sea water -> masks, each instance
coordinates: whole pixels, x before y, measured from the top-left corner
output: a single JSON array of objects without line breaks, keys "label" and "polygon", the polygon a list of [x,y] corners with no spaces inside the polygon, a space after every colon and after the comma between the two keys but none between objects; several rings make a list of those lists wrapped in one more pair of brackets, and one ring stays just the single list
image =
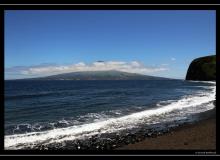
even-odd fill
[{"label": "sea water", "polygon": [[5,126],[5,138],[4,143],[5,149],[39,149],[39,146],[54,146],[51,148],[66,149],[73,147],[80,149],[82,145],[87,146],[86,150],[93,146],[106,146],[105,143],[109,145],[113,145],[119,141],[116,136],[128,135],[136,129],[140,130],[145,128],[144,132],[152,131],[152,129],[167,129],[171,126],[180,125],[180,124],[197,120],[194,115],[208,111],[214,108],[213,101],[215,100],[216,86],[215,82],[202,82],[178,80],[135,80],[77,81],[63,80],[51,81],[9,80],[5,82],[5,104],[4,108]]}]

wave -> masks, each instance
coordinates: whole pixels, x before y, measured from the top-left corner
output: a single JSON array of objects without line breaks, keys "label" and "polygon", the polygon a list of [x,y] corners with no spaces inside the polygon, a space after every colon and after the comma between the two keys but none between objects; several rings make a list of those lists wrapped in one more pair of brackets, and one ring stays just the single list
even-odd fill
[{"label": "wave", "polygon": [[[98,113],[87,113],[87,114],[74,117],[63,118],[63,119],[56,121],[46,122],[28,123],[23,123],[15,125],[14,124],[8,125],[5,129],[5,133],[9,135],[14,134],[19,134],[31,132],[36,132],[43,131],[51,129],[62,128],[71,126],[76,125],[80,125],[88,123],[99,122],[97,121],[102,121],[106,120],[110,118],[117,117],[124,114],[122,111],[123,110],[111,110],[107,111],[103,111]],[[138,108],[140,111],[141,107],[133,107],[137,110]]]},{"label": "wave", "polygon": [[214,84],[216,84],[216,81],[199,81],[189,80],[185,80],[189,82],[201,83]]},{"label": "wave", "polygon": [[57,128],[50,130],[38,132],[34,132],[22,134],[8,135],[4,138],[5,149],[21,149],[26,146],[32,146],[36,145],[40,143],[42,144],[59,143],[69,140],[81,139],[91,137],[89,136],[105,133],[110,133],[135,127],[140,124],[144,124],[148,125],[158,123],[165,121],[172,121],[180,119],[184,119],[188,115],[198,113],[213,109],[215,106],[211,103],[215,100],[216,86],[208,86],[212,91],[200,92],[195,95],[190,95],[182,97],[182,99],[174,101],[170,99],[169,104],[158,103],[157,107],[153,109],[149,109],[135,113],[130,114],[125,116],[115,118],[111,118],[104,120],[86,124],[70,126],[65,128]]}]

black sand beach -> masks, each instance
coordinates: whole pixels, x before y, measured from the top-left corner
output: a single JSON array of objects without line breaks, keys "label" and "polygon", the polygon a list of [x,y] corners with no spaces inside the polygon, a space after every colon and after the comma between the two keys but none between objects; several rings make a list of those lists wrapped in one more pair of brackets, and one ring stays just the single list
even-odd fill
[{"label": "black sand beach", "polygon": [[214,109],[208,113],[199,116],[206,116],[206,119],[205,119],[193,124],[187,124],[176,128],[169,132],[159,136],[155,137],[146,138],[145,140],[133,144],[129,144],[125,146],[116,149],[119,150],[215,150],[216,148],[216,124],[215,109]]}]

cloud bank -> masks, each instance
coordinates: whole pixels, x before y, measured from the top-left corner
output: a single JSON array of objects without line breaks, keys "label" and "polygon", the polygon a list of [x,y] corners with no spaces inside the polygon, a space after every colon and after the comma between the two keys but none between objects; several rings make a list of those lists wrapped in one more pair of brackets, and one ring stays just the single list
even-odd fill
[{"label": "cloud bank", "polygon": [[119,61],[97,61],[92,63],[88,64],[81,62],[75,64],[65,65],[57,65],[53,64],[49,65],[41,65],[25,67],[24,66],[20,66],[8,68],[5,69],[6,74],[18,74],[26,76],[44,76],[58,74],[71,72],[88,71],[96,71],[115,70],[122,71],[126,72],[143,74],[147,74],[164,71],[168,70],[170,69],[166,66],[162,65],[154,67],[149,66],[145,66],[143,63],[136,61],[127,62]]}]

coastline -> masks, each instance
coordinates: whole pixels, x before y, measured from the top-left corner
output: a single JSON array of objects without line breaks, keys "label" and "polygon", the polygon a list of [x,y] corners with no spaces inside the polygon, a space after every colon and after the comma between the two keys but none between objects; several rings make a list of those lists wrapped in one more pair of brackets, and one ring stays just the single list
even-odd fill
[{"label": "coastline", "polygon": [[[81,140],[72,141],[74,140],[65,141],[65,143],[53,143],[44,145],[40,143],[33,147],[31,146],[27,146],[20,148],[15,149],[18,150],[55,150],[59,149],[64,150],[207,150],[216,150],[216,108],[194,115],[191,117],[196,120],[183,123],[174,127],[169,127],[159,131],[153,130],[141,130],[137,132],[135,130],[126,135],[122,134],[103,134],[101,140],[99,136],[93,136],[87,141]],[[115,139],[113,142],[111,139],[111,137]],[[107,136],[107,139],[103,138]]]},{"label": "coastline", "polygon": [[203,112],[200,116],[204,117],[205,115],[205,119],[204,119],[192,124],[188,124],[182,125],[178,127],[167,133],[153,137],[145,138],[145,139],[137,143],[129,144],[115,149],[118,150],[216,150],[216,118],[215,113],[216,113],[215,109],[213,109],[203,114]]}]

